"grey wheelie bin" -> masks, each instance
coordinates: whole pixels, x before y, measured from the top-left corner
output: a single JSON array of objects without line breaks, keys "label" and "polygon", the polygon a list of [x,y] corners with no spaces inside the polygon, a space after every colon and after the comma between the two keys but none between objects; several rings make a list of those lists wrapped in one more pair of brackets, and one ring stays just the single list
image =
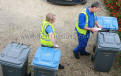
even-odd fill
[{"label": "grey wheelie bin", "polygon": [[99,16],[98,15],[97,20],[100,26],[101,24],[102,26],[102,30],[98,31],[97,38],[97,42],[95,48],[92,50],[96,53],[92,56],[92,60],[94,61],[94,70],[97,71],[104,72],[108,72],[111,68],[112,65],[115,58],[115,57],[120,50],[120,39],[117,33],[116,34],[116,30],[118,30],[118,26],[117,19],[118,18],[112,17]]},{"label": "grey wheelie bin", "polygon": [[27,74],[27,69],[28,57],[30,49],[28,45],[27,47],[27,45],[14,42],[9,43],[6,47],[5,47],[0,55],[0,63],[2,68],[3,76],[26,76]]},{"label": "grey wheelie bin", "polygon": [[112,65],[115,58],[115,57],[120,50],[121,46],[120,39],[117,33],[113,32],[98,32],[97,44],[94,58],[94,70],[97,71],[105,72],[109,72],[109,70],[110,70]]},{"label": "grey wheelie bin", "polygon": [[46,47],[39,47],[36,52],[32,62],[32,67],[34,74],[34,76],[56,76],[56,72],[57,72],[60,60],[61,56],[61,53],[59,49]]}]

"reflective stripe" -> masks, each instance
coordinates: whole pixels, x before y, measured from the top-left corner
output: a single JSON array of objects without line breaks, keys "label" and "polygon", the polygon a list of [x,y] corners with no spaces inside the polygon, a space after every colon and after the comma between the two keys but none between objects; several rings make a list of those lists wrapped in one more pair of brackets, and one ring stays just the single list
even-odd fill
[{"label": "reflective stripe", "polygon": [[47,40],[41,37],[41,39],[46,40],[44,41],[49,41],[51,40]]},{"label": "reflective stripe", "polygon": [[[83,29],[81,29],[78,25],[79,22],[77,22],[76,26],[75,26],[77,30],[80,34],[86,35],[87,30]],[[85,26],[88,27],[88,16],[86,12],[86,8],[82,10],[81,13],[85,14],[86,17],[86,21]]]},{"label": "reflective stripe", "polygon": [[[45,26],[46,27],[48,23],[44,24],[46,25],[42,25],[44,26],[43,33],[44,35],[48,35],[46,32]],[[45,29],[45,30],[44,31],[44,29]]]},{"label": "reflective stripe", "polygon": [[[48,34],[46,32],[45,26],[46,27],[48,23],[44,24],[46,25],[42,24],[42,29],[43,27],[45,28],[41,30],[42,35],[46,36],[47,38],[48,36]],[[50,41],[50,39],[48,40],[44,38],[40,35],[40,38],[46,41]],[[45,29],[45,30],[44,31],[44,29]]]},{"label": "reflective stripe", "polygon": [[[82,29],[80,28],[78,24],[80,22],[77,22],[75,26],[77,30],[80,34],[86,35],[87,31],[88,30]],[[82,10],[81,13],[85,14],[86,18],[85,28],[86,27],[88,27],[88,16],[86,12],[86,8]],[[96,20],[96,16],[94,12],[94,14]],[[78,19],[78,21],[79,21],[79,20]]]},{"label": "reflective stripe", "polygon": [[96,14],[94,13],[95,21],[96,19]]}]

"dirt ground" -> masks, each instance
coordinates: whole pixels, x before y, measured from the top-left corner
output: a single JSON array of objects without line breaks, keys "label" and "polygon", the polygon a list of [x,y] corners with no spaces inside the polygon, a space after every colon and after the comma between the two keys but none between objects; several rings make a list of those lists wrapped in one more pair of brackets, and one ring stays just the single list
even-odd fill
[{"label": "dirt ground", "polygon": [[[97,12],[97,15],[100,16],[108,16],[108,11],[105,9],[103,0],[87,0],[87,4],[83,5],[69,6],[62,6],[54,5],[50,3],[46,2],[46,0],[0,0],[0,51],[9,43],[13,41],[14,41],[26,44],[31,45],[31,52],[29,58],[29,64],[31,64],[31,62],[35,53],[37,48],[40,46],[39,36],[40,31],[41,23],[47,13],[51,12],[57,15],[57,20],[55,24],[54,23],[57,34],[57,42],[60,47],[62,54],[61,65],[62,63],[65,67],[65,69],[63,70],[59,70],[58,72],[58,76],[120,76],[119,74],[118,67],[118,63],[115,59],[115,62],[109,73],[99,72],[95,72],[93,69],[93,64],[91,61],[89,56],[80,56],[82,57],[78,60],[75,59],[73,55],[73,47],[74,49],[77,45],[77,39],[76,34],[74,28],[75,24],[77,20],[80,9],[84,8],[88,6],[95,1],[99,1],[101,5],[101,10]],[[92,49],[94,44],[95,44],[96,38],[96,34],[93,34],[89,40],[87,50],[92,53]],[[1,73],[0,76],[2,76],[2,73],[0,72]]]}]

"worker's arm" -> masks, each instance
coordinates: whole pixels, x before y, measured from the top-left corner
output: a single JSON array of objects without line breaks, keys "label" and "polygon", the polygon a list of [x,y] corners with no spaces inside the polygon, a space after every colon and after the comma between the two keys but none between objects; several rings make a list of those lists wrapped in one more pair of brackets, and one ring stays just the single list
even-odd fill
[{"label": "worker's arm", "polygon": [[48,33],[51,40],[51,42],[52,42],[54,47],[59,47],[56,43],[53,33],[53,31],[51,27],[52,26],[47,26],[46,31]]},{"label": "worker's arm", "polygon": [[95,21],[95,25],[99,28],[102,28],[102,26],[97,23],[99,22]]},{"label": "worker's arm", "polygon": [[79,15],[78,24],[79,28],[84,29],[86,22],[86,18],[85,14],[81,13]]},{"label": "worker's arm", "polygon": [[80,15],[79,13],[79,22],[78,20],[79,23],[78,24],[79,28],[88,30],[93,32],[97,32],[97,30],[93,28],[85,27],[86,21],[86,15],[81,13]]},{"label": "worker's arm", "polygon": [[53,33],[51,33],[53,32],[49,33],[49,37],[50,37],[52,44],[53,42],[54,47],[57,47],[55,48],[59,47],[56,43]]},{"label": "worker's arm", "polygon": [[98,24],[97,17],[97,15],[95,19],[95,24],[98,28],[102,28],[102,26]]},{"label": "worker's arm", "polygon": [[91,28],[85,27],[84,29],[88,30],[92,32],[96,32],[99,31],[94,28]]}]

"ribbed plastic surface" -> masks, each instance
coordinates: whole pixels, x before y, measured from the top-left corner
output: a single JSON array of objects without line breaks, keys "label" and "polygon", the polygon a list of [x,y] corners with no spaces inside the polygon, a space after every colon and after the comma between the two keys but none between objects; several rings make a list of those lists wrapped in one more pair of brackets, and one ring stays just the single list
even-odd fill
[{"label": "ribbed plastic surface", "polygon": [[97,20],[99,24],[100,25],[104,28],[102,29],[113,30],[118,30],[118,25],[117,18],[113,17],[107,17],[103,16],[99,16],[98,15]]},{"label": "ribbed plastic surface", "polygon": [[0,64],[11,66],[16,67],[20,67],[21,68],[24,64],[25,60],[26,62],[27,57],[29,54],[30,49],[29,46],[22,44],[14,42],[9,43],[6,47],[5,47],[0,55]]},{"label": "ribbed plastic surface", "polygon": [[50,69],[54,69],[57,70],[58,69],[59,61],[60,63],[61,54],[60,50],[55,48],[43,47],[39,47],[36,52],[33,60],[32,65],[36,66]]},{"label": "ribbed plastic surface", "polygon": [[120,39],[117,33],[107,32],[99,32],[98,35],[98,49],[100,49],[110,51],[120,51],[121,46]]}]

